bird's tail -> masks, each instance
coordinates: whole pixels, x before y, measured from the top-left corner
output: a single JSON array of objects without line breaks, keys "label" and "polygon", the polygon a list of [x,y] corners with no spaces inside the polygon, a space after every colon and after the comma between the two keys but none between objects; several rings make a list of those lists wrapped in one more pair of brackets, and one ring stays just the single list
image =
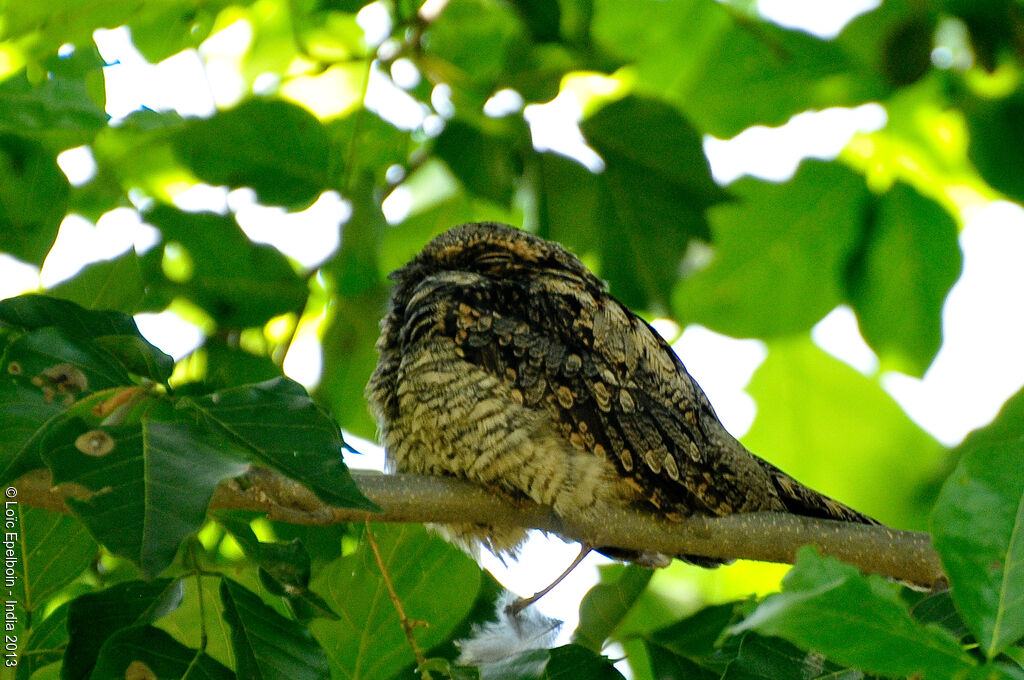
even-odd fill
[{"label": "bird's tail", "polygon": [[880,522],[798,482],[778,468],[759,458],[771,478],[785,507],[787,512],[797,515],[872,525],[882,525]]}]

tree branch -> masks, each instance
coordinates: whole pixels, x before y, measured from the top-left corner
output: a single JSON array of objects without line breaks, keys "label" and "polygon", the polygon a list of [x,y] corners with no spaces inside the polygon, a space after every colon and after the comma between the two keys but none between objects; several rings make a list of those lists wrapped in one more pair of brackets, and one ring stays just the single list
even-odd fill
[{"label": "tree branch", "polygon": [[[354,521],[397,522],[472,523],[534,528],[593,545],[661,553],[793,563],[798,548],[811,543],[821,551],[870,572],[929,588],[944,575],[938,558],[931,546],[929,534],[776,513],[749,513],[717,518],[694,516],[675,523],[652,514],[628,508],[606,507],[597,518],[562,518],[548,508],[529,502],[512,503],[470,483],[450,478],[355,471],[351,473],[364,494],[382,508],[381,514],[324,505],[303,486],[267,469],[253,469],[246,477],[248,486],[233,482],[219,485],[209,507],[264,512],[270,520],[309,525],[325,525]],[[16,482],[19,500],[27,505],[68,512],[64,499],[68,491],[52,487],[47,470],[30,472]]]}]

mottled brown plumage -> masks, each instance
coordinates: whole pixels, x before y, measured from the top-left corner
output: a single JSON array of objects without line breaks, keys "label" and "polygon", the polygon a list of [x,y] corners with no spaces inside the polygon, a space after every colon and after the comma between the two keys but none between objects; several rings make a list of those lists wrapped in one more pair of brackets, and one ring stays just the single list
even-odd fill
[{"label": "mottled brown plumage", "polygon": [[[564,515],[598,515],[606,504],[636,505],[675,519],[691,514],[723,515],[755,511],[775,511],[873,524],[871,519],[803,485],[745,449],[721,425],[705,395],[664,340],[650,326],[608,294],[603,283],[562,246],[501,224],[482,223],[459,226],[435,238],[408,264],[392,274],[395,284],[378,343],[379,362],[366,390],[393,471],[461,477],[513,498],[527,497]],[[449,527],[450,533],[464,544],[479,542],[498,554],[513,553],[526,535],[520,528],[468,526]],[[658,562],[654,555],[614,554],[644,562]]]}]

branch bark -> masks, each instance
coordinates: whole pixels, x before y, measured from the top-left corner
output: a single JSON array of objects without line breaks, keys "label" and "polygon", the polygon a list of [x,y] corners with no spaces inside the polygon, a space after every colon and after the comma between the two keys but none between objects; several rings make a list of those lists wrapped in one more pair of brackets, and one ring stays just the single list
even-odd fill
[{"label": "branch bark", "polygon": [[[831,555],[862,569],[923,587],[931,587],[944,575],[928,534],[776,513],[739,514],[718,518],[694,516],[675,523],[641,510],[607,506],[597,518],[562,518],[546,507],[529,502],[512,503],[477,486],[457,479],[359,471],[351,472],[362,492],[382,509],[381,514],[324,505],[302,485],[266,469],[254,469],[247,476],[247,486],[232,482],[219,485],[209,507],[263,512],[270,520],[309,525],[326,525],[352,521],[393,522],[470,523],[519,526],[538,529],[592,545],[662,553],[792,563],[800,546],[814,544],[823,554]],[[68,513],[64,499],[68,491],[52,486],[47,470],[30,472],[15,483],[19,500],[25,504]]]}]

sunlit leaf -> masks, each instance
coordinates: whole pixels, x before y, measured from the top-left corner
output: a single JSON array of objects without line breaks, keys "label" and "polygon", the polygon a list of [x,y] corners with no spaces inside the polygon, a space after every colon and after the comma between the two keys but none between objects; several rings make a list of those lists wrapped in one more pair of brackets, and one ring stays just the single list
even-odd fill
[{"label": "sunlit leaf", "polygon": [[1005,405],[993,425],[972,434],[957,450],[961,460],[942,489],[932,517],[934,542],[949,578],[957,608],[981,645],[982,652],[990,659],[1024,636],[1024,468],[1021,464],[1024,454],[1024,393],[1019,393]]},{"label": "sunlit leaf", "polygon": [[40,265],[56,238],[57,232],[66,211],[70,184],[57,165],[55,155],[36,143],[26,139],[8,136],[0,138],[0,250],[32,264]]},{"label": "sunlit leaf", "polygon": [[715,207],[711,212],[714,255],[707,267],[682,280],[673,293],[673,310],[683,323],[697,323],[735,337],[769,337],[807,330],[842,300],[846,262],[860,237],[867,190],[861,177],[839,165],[805,161],[794,178],[786,184],[773,184],[746,178],[729,187],[738,196],[735,202]]}]

